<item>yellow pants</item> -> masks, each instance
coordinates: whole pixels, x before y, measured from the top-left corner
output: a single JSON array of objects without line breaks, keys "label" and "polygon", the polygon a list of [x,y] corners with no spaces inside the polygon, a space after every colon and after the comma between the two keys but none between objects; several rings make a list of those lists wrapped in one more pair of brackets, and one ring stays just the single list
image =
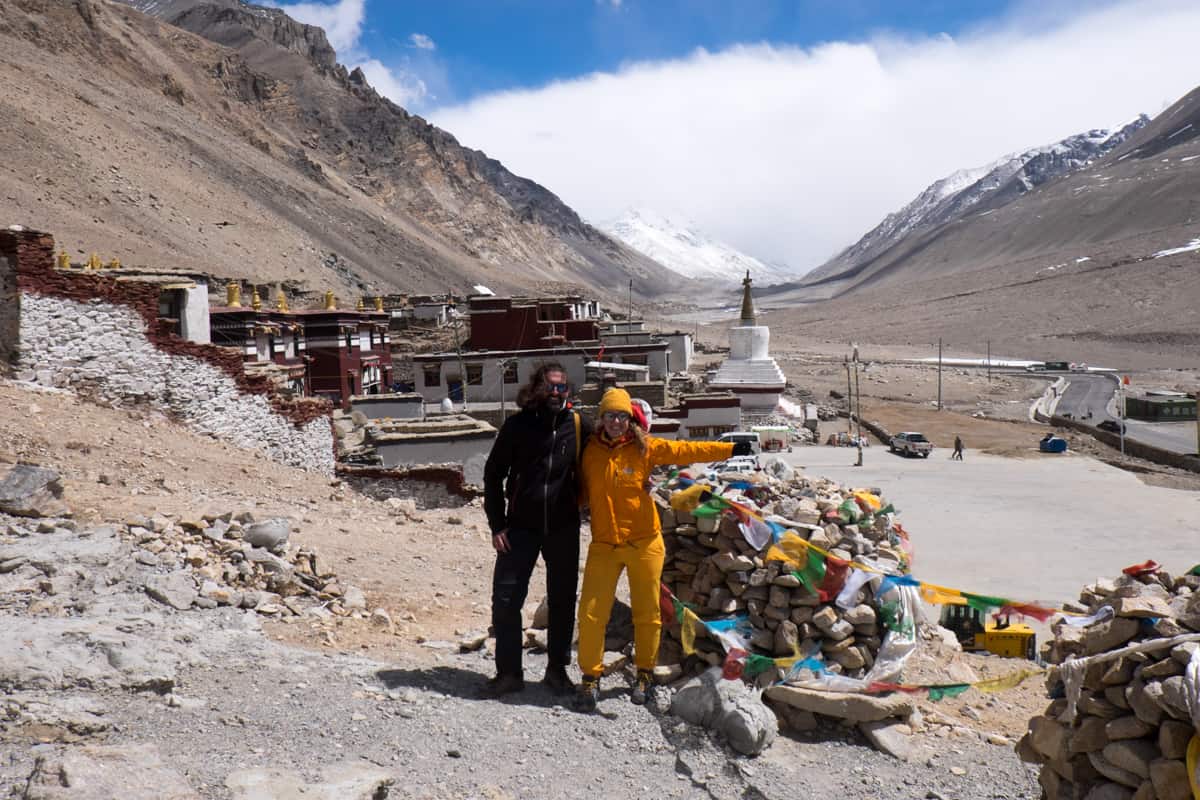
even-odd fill
[{"label": "yellow pants", "polygon": [[617,546],[592,541],[588,550],[579,603],[579,665],[584,675],[598,677],[602,672],[606,628],[615,598],[616,589],[621,573],[627,569],[635,636],[635,662],[638,670],[652,670],[656,665],[661,633],[661,621],[659,608],[660,582],[665,553],[662,537],[658,535]]}]

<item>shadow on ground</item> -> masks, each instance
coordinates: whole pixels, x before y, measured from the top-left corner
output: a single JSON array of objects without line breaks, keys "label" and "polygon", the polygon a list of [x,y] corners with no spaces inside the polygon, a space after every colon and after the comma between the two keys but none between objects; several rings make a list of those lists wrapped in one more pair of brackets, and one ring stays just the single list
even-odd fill
[{"label": "shadow on ground", "polygon": [[[549,708],[556,706],[571,707],[571,696],[555,695],[536,678],[531,680],[527,678],[525,690],[496,698],[482,698],[478,695],[488,677],[472,670],[444,665],[417,669],[385,669],[377,671],[374,675],[389,689],[410,688],[439,693],[463,699],[484,702],[497,702],[514,705],[525,705]],[[629,690],[623,681],[616,685],[606,687],[601,690],[601,700],[627,696]]]}]

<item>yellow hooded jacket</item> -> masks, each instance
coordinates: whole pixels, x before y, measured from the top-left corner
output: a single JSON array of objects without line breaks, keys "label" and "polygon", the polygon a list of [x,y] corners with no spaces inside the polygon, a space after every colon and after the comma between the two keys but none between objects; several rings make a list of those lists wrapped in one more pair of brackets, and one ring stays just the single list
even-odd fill
[{"label": "yellow hooded jacket", "polygon": [[653,466],[725,460],[732,455],[733,443],[675,441],[646,436],[647,450],[643,453],[636,439],[629,437],[616,442],[609,441],[599,430],[584,448],[581,463],[581,474],[585,495],[590,507],[592,540],[614,546],[657,536],[661,533],[661,524],[655,503],[646,490],[647,480]]}]

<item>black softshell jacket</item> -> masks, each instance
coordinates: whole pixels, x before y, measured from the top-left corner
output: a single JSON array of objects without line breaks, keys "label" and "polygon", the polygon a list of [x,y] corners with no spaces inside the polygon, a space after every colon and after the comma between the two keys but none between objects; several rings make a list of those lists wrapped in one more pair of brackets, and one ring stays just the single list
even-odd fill
[{"label": "black softshell jacket", "polygon": [[[489,525],[493,533],[510,528],[522,528],[545,532],[569,529],[577,532],[580,524],[576,467],[577,450],[574,411],[567,409],[556,412],[542,406],[535,409],[525,409],[510,417],[503,424],[487,460],[484,473],[485,507]],[[593,422],[581,415],[579,450],[593,431]]]}]

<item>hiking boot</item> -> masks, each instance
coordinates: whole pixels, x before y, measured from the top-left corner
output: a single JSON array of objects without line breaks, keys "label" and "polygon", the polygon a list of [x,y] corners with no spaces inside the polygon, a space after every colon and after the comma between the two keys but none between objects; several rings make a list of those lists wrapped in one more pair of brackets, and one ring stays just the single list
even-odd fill
[{"label": "hiking boot", "polygon": [[488,680],[480,690],[478,694],[481,699],[494,699],[509,694],[521,691],[526,687],[522,675],[502,673]]},{"label": "hiking boot", "polygon": [[565,667],[552,665],[548,666],[542,682],[555,696],[564,696],[572,694],[576,687],[569,677]]},{"label": "hiking boot", "polygon": [[631,693],[631,700],[633,704],[640,705],[644,705],[646,701],[649,690],[654,684],[653,672],[646,670],[638,670],[635,683]]},{"label": "hiking boot", "polygon": [[599,697],[599,678],[585,675],[578,686],[573,701],[574,709],[581,712],[591,712],[596,710]]}]

